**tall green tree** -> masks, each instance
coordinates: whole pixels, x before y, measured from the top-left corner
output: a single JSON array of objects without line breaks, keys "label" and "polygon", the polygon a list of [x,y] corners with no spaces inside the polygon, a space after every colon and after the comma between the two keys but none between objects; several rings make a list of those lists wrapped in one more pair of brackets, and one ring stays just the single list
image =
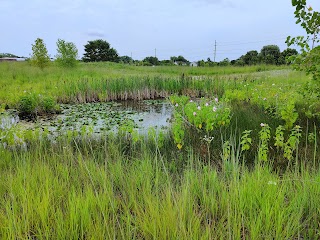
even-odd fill
[{"label": "tall green tree", "polygon": [[147,63],[147,65],[159,65],[159,63],[160,63],[158,58],[156,57],[150,56],[143,59],[144,64],[145,63]]},{"label": "tall green tree", "polygon": [[314,11],[311,6],[307,7],[306,0],[292,0],[292,4],[295,8],[295,18],[297,19],[296,24],[300,24],[305,31],[307,36],[300,36],[294,37],[288,36],[286,42],[288,46],[297,45],[300,49],[300,55],[290,57],[289,59],[294,65],[295,69],[306,72],[307,74],[311,74],[314,80],[317,80],[318,84],[320,84],[320,45],[319,47],[320,39],[320,12]]},{"label": "tall green tree", "polygon": [[281,51],[281,55],[278,61],[279,64],[290,64],[289,57],[298,55],[298,53],[296,49],[288,48],[286,49],[282,52]]},{"label": "tall green tree", "polygon": [[104,61],[117,62],[119,61],[119,57],[117,51],[113,48],[111,48],[110,44],[106,41],[101,39],[97,39],[99,40],[90,41],[84,46],[85,48],[85,52],[83,57],[83,61],[86,62],[99,62]]},{"label": "tall green tree", "polygon": [[66,42],[65,40],[59,39],[58,40],[56,44],[57,46],[56,62],[61,66],[66,67],[73,67],[77,65],[78,52],[77,48],[74,43],[70,42]]},{"label": "tall green tree", "polygon": [[0,58],[6,58],[4,57],[14,58],[18,58],[18,56],[10,53],[0,53]]},{"label": "tall green tree", "polygon": [[259,55],[258,51],[254,50],[250,51],[248,51],[243,57],[242,55],[242,59],[244,63],[244,64],[249,65],[253,65],[258,64],[259,60]]},{"label": "tall green tree", "polygon": [[281,53],[280,48],[276,45],[267,45],[262,48],[260,54],[260,60],[262,63],[269,64],[279,64],[279,60]]},{"label": "tall green tree", "polygon": [[127,56],[122,56],[120,57],[119,58],[119,62],[122,63],[128,64],[133,63],[133,59],[131,57]]},{"label": "tall green tree", "polygon": [[178,57],[174,56],[170,57],[170,60],[174,63],[178,64],[179,65],[189,65],[190,63],[187,59],[180,55]]},{"label": "tall green tree", "polygon": [[48,66],[50,62],[50,58],[45,44],[43,40],[44,39],[37,38],[34,44],[32,44],[32,48],[31,63],[41,68],[42,69],[47,66]]}]

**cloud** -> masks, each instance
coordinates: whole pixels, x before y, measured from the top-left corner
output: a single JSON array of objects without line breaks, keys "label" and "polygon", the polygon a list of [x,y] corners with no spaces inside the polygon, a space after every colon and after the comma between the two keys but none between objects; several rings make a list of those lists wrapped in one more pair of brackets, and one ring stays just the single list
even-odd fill
[{"label": "cloud", "polygon": [[93,37],[101,37],[101,38],[105,36],[105,34],[103,30],[97,29],[90,29],[89,31],[88,29],[87,35]]}]

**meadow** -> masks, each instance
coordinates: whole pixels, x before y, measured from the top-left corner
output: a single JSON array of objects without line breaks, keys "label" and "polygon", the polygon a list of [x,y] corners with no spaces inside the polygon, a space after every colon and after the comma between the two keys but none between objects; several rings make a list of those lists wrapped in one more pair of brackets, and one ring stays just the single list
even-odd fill
[{"label": "meadow", "polygon": [[59,104],[66,103],[77,104],[97,102],[161,99],[171,104],[173,111],[169,131],[161,131],[151,128],[144,135],[138,134],[135,126],[124,122],[117,132],[104,132],[96,136],[88,125],[79,131],[64,131],[53,137],[45,128],[27,129],[20,125],[0,123],[0,239],[320,239],[320,193],[318,96],[310,91],[311,79],[303,73],[294,71],[288,66],[214,67],[210,68],[180,67],[144,67],[106,63],[80,64],[76,69],[66,69],[53,66],[40,70],[26,63],[0,63],[0,100],[2,116],[15,111],[22,117],[32,116],[33,122],[45,115],[59,113]]}]

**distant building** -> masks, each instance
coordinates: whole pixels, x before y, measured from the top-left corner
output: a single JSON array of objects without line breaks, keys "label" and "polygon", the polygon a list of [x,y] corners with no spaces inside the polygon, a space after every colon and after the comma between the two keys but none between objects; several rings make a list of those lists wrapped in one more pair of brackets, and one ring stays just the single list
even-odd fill
[{"label": "distant building", "polygon": [[4,58],[0,58],[0,62],[4,62],[7,61],[5,62],[10,61],[17,61],[17,58],[13,58],[5,57]]},{"label": "distant building", "polygon": [[196,62],[191,62],[190,65],[192,67],[197,67],[198,65],[198,63]]},{"label": "distant building", "polygon": [[19,62],[27,60],[24,58],[19,58],[7,57],[3,57],[5,58],[0,58],[0,62],[12,62],[19,61]]}]

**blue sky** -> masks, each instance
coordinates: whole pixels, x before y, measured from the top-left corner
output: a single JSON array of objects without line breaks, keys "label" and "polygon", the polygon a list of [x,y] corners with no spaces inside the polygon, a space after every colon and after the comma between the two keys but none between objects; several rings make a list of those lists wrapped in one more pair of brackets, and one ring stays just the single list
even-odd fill
[{"label": "blue sky", "polygon": [[[260,50],[264,45],[277,44],[281,50],[286,49],[285,38],[289,35],[294,36],[304,34],[302,28],[295,24],[294,11],[290,0],[163,0],[159,1],[135,0],[57,0],[53,1],[35,0],[0,0],[0,19],[1,25],[0,52],[7,52],[22,56],[29,56],[31,52],[31,44],[39,37],[44,39],[51,58],[56,54],[56,42],[58,38],[75,43],[79,51],[79,56],[82,57],[84,46],[89,40],[102,39],[107,41],[118,51],[119,55],[131,55],[135,59],[142,59],[147,56],[155,56],[155,50],[159,59],[168,59],[172,56],[182,55],[191,61],[209,58],[213,59],[215,41],[217,41],[217,61],[226,58],[235,59],[250,50]],[[312,6],[315,10],[320,11],[320,0],[307,0],[308,4]]]}]

